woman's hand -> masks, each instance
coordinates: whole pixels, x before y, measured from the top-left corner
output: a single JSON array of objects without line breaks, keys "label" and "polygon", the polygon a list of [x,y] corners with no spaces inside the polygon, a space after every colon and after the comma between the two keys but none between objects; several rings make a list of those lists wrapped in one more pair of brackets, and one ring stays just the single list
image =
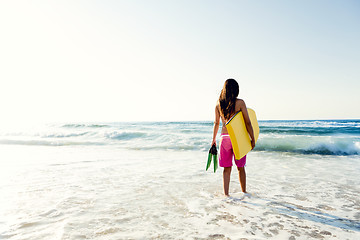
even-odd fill
[{"label": "woman's hand", "polygon": [[215,147],[216,145],[216,139],[214,139],[211,144],[212,147],[215,143]]},{"label": "woman's hand", "polygon": [[255,146],[255,140],[253,138],[251,141],[251,146],[253,150]]}]

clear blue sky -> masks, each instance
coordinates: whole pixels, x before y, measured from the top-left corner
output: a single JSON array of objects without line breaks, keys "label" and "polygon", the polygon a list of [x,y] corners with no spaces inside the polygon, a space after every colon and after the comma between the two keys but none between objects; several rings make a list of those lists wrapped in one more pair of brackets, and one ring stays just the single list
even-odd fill
[{"label": "clear blue sky", "polygon": [[0,1],[0,69],[1,90],[0,99],[2,121],[141,121],[192,120],[213,120],[214,107],[224,81],[228,78],[235,78],[240,84],[240,95],[257,113],[259,119],[330,119],[359,118],[360,88],[360,1],[202,1],[133,0],[129,1]]}]

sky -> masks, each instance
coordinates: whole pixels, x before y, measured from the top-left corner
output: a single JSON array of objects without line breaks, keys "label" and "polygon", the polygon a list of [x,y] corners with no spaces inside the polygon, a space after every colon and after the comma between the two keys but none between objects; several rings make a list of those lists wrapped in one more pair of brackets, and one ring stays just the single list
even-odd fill
[{"label": "sky", "polygon": [[15,1],[5,0],[0,2],[0,96],[1,122],[29,122],[166,121],[205,121],[214,119],[214,109],[224,82],[227,78],[236,78],[240,87],[239,97],[245,100],[247,106],[255,110],[259,120],[324,119],[360,119],[360,2],[327,0],[279,1],[148,0],[110,1]]}]

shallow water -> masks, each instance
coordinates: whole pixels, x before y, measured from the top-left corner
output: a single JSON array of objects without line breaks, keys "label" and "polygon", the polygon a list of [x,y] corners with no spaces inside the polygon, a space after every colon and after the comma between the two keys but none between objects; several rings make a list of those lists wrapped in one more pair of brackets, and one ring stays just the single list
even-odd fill
[{"label": "shallow water", "polygon": [[[158,140],[150,146],[149,141],[146,150],[136,150],[131,142],[90,145],[38,145],[4,144],[0,145],[0,239],[220,239],[357,239],[360,235],[360,155],[299,154],[295,152],[255,151],[249,154],[246,168],[248,196],[241,193],[236,168],[232,172],[229,198],[223,196],[221,168],[215,173],[205,170],[207,151],[165,148],[160,149],[153,146],[163,144]],[[171,138],[165,134],[164,139]]]}]

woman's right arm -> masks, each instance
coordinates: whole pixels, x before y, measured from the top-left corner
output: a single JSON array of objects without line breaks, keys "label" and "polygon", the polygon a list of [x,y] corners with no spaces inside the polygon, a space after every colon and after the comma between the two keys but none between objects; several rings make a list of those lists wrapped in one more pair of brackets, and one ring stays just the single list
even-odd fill
[{"label": "woman's right arm", "polygon": [[242,112],[246,128],[250,136],[251,143],[252,149],[255,147],[255,140],[252,126],[248,113],[246,105],[244,101],[242,100],[240,100],[240,109]]},{"label": "woman's right arm", "polygon": [[219,129],[220,119],[220,114],[219,110],[218,105],[216,105],[215,110],[215,118],[213,130],[213,138],[211,146],[212,145],[216,144],[216,137]]}]

